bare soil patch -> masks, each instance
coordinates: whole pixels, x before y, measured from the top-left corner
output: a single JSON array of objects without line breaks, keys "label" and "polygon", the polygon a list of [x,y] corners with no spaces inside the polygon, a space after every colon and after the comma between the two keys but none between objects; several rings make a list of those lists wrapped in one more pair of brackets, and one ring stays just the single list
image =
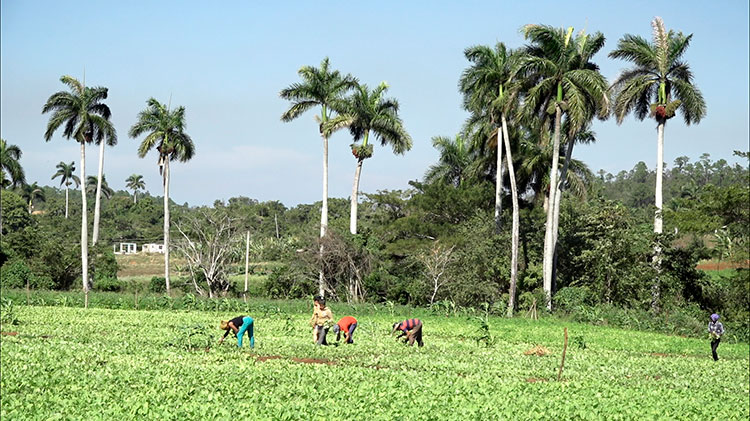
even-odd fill
[{"label": "bare soil patch", "polygon": [[283,357],[279,355],[271,355],[269,356],[261,356],[256,358],[257,361],[262,362],[269,360],[282,359]]},{"label": "bare soil patch", "polygon": [[13,331],[11,332],[0,332],[0,335],[7,336],[15,336],[19,333],[14,331]]},{"label": "bare soil patch", "polygon": [[547,379],[537,378],[528,378],[527,377],[526,382],[531,383],[541,382],[545,382],[549,381]]},{"label": "bare soil patch", "polygon": [[317,364],[334,365],[337,363],[336,362],[329,360],[323,359],[301,358],[291,358],[292,361],[308,364]]}]

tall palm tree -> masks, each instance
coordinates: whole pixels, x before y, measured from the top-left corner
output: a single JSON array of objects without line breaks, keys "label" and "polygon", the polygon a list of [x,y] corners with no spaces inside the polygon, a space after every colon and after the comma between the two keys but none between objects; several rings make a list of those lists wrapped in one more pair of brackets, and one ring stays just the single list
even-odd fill
[{"label": "tall palm tree", "polygon": [[61,161],[56,167],[58,170],[52,177],[53,180],[59,176],[60,178],[61,176],[60,185],[65,185],[65,218],[68,219],[69,191],[69,186],[74,183],[77,188],[80,184],[80,178],[74,174],[75,168],[74,162],[67,164]]},{"label": "tall palm tree", "polygon": [[145,190],[145,183],[142,175],[133,174],[126,179],[126,188],[133,190],[134,194],[133,199],[134,197],[134,204],[137,203],[137,194],[138,190]]},{"label": "tall palm tree", "polygon": [[24,184],[20,189],[20,194],[22,198],[26,201],[28,208],[28,213],[32,214],[34,201],[35,202],[39,201],[44,202],[46,198],[45,194],[41,187],[35,182],[32,184]]},{"label": "tall palm tree", "polygon": [[557,196],[560,141],[563,112],[568,122],[569,134],[577,133],[595,114],[604,119],[608,113],[607,82],[600,72],[597,65],[589,60],[603,47],[605,39],[601,33],[597,32],[589,36],[582,32],[573,37],[573,27],[566,29],[540,25],[528,25],[524,27],[525,38],[532,43],[526,47],[526,54],[521,63],[521,72],[533,86],[527,91],[524,106],[525,114],[538,118],[545,129],[549,127],[551,115],[554,115],[554,129],[549,184],[549,202],[545,230],[543,269],[543,284],[547,299],[547,307],[551,309],[552,283],[552,269],[554,249],[554,201]]},{"label": "tall palm tree", "polygon": [[[60,91],[50,96],[42,109],[42,113],[52,112],[44,136],[46,141],[50,140],[54,132],[64,124],[63,135],[68,139],[72,138],[81,145],[81,174],[80,179],[85,179],[85,145],[94,141],[98,141],[115,136],[115,128],[109,120],[111,113],[107,105],[102,102],[108,96],[108,89],[103,87],[89,87],[70,76],[63,76],[60,81],[69,87],[69,91]],[[88,294],[90,287],[88,277],[88,246],[87,203],[85,189],[81,189],[82,201],[81,249],[82,261],[82,280],[85,297],[85,306],[88,307]]]},{"label": "tall palm tree", "polygon": [[403,154],[412,148],[412,139],[403,127],[403,123],[398,114],[399,103],[394,99],[383,97],[389,87],[384,81],[377,87],[371,90],[364,84],[357,86],[350,98],[347,99],[344,111],[324,125],[324,131],[331,132],[347,127],[355,142],[351,146],[353,154],[357,161],[351,198],[350,231],[353,235],[357,233],[357,211],[359,184],[363,161],[373,155],[373,146],[369,141],[370,132],[383,146],[390,145],[394,153]]},{"label": "tall palm tree", "polygon": [[432,138],[433,147],[437,149],[440,155],[437,163],[429,167],[425,174],[424,178],[426,183],[431,183],[440,182],[453,185],[457,187],[467,178],[467,170],[471,162],[472,157],[469,149],[469,145],[464,136],[459,134],[453,139],[442,136],[437,136]]},{"label": "tall palm tree", "polygon": [[[304,66],[299,69],[298,73],[303,82],[294,83],[282,90],[279,94],[281,98],[291,101],[292,105],[281,117],[282,121],[289,122],[295,119],[311,108],[320,106],[319,129],[323,142],[323,192],[321,213],[320,234],[321,239],[326,235],[328,223],[328,144],[329,136],[324,133],[323,127],[334,114],[341,111],[344,96],[356,83],[356,79],[349,74],[343,76],[339,71],[330,69],[329,59],[327,57],[322,60],[320,67]],[[324,296],[324,273],[321,265],[319,273],[319,295]],[[319,253],[323,256],[323,246],[321,242]]]},{"label": "tall palm tree", "polygon": [[18,146],[6,143],[6,140],[0,138],[0,183],[2,183],[2,188],[11,187],[18,187],[25,184],[25,176],[24,171],[19,162],[22,155],[22,152]]},{"label": "tall palm tree", "polygon": [[460,89],[464,94],[464,107],[476,115],[489,116],[491,126],[496,126],[496,172],[495,219],[496,231],[500,232],[503,177],[502,151],[505,146],[513,210],[511,244],[512,242],[511,265],[510,296],[507,316],[512,316],[515,306],[515,297],[517,280],[519,233],[520,229],[518,195],[507,121],[507,115],[518,107],[518,96],[520,85],[513,80],[518,60],[518,54],[509,49],[502,43],[497,43],[494,49],[487,46],[476,46],[465,49],[464,56],[473,64],[463,72],[459,85]]},{"label": "tall palm tree", "polygon": [[95,176],[88,176],[86,180],[86,192],[89,194],[94,194],[100,192],[105,198],[110,199],[114,194],[114,190],[109,187],[104,174],[101,179]]},{"label": "tall palm tree", "polygon": [[[700,91],[693,83],[693,75],[688,64],[683,58],[693,35],[685,35],[681,32],[667,31],[661,17],[655,17],[652,22],[653,41],[649,42],[641,36],[627,34],[618,41],[617,48],[610,53],[608,57],[621,59],[634,63],[634,67],[622,72],[611,86],[614,104],[613,110],[617,123],[621,124],[627,114],[633,112],[638,120],[644,120],[648,115],[657,121],[657,159],[656,174],[654,232],[660,235],[663,231],[662,208],[663,149],[664,143],[664,131],[667,120],[675,116],[677,110],[681,111],[686,125],[699,122],[707,113],[706,104]],[[658,283],[654,283],[652,290],[652,306],[656,307],[659,294]],[[660,248],[656,246],[654,260],[658,268],[660,260]]]},{"label": "tall palm tree", "polygon": [[169,185],[170,177],[169,162],[174,159],[184,162],[188,161],[195,155],[195,147],[192,139],[185,131],[185,108],[181,106],[174,110],[170,109],[151,97],[147,102],[147,108],[138,114],[138,121],[130,128],[129,135],[133,138],[138,138],[141,134],[148,133],[138,148],[138,156],[143,159],[151,149],[155,148],[158,153],[158,165],[163,178],[164,194],[164,244],[166,292],[170,295],[169,256],[169,230],[170,226],[169,211]]}]

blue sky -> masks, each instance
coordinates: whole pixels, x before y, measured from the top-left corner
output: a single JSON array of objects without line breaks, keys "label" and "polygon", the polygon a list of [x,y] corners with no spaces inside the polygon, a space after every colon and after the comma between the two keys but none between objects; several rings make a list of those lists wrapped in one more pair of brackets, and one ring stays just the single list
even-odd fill
[{"label": "blue sky", "polygon": [[[470,45],[504,43],[513,48],[525,44],[518,28],[530,22],[603,32],[608,42],[595,59],[610,82],[628,65],[605,57],[625,32],[651,38],[650,21],[658,14],[669,28],[695,34],[686,56],[709,108],[707,117],[699,124],[687,128],[679,117],[667,123],[665,139],[665,163],[685,154],[694,161],[704,152],[737,163],[731,151],[748,149],[748,1],[566,2],[541,1],[524,3],[492,1],[265,2],[111,1],[35,1],[3,0],[0,7],[0,136],[21,148],[28,181],[51,185],[57,162],[79,161],[79,146],[57,134],[48,144],[42,139],[48,117],[40,109],[50,94],[65,88],[58,80],[64,73],[82,79],[85,67],[86,85],[106,85],[120,143],[105,152],[105,173],[112,188],[123,189],[127,175],[142,174],[151,194],[162,194],[155,154],[140,160],[135,153],[140,140],[128,138],[127,132],[149,97],[187,107],[187,131],[195,140],[197,153],[191,162],[174,164],[170,195],[177,203],[204,204],[241,195],[262,200],[280,200],[288,206],[313,202],[321,198],[322,149],[312,111],[290,124],[278,119],[289,104],[278,97],[279,90],[298,80],[297,71],[302,65],[317,65],[327,55],[334,67],[372,86],[387,80],[390,95],[400,100],[402,118],[415,143],[411,152],[399,157],[376,145],[374,157],[364,163],[360,191],[408,188],[408,180],[419,179],[438,156],[431,146],[431,136],[457,134],[466,117],[457,88],[458,77],[467,64],[462,51]],[[629,118],[619,127],[612,121],[594,123],[598,141],[594,145],[577,147],[574,154],[595,172],[602,169],[612,173],[631,169],[639,160],[655,167],[656,135],[655,123]],[[349,197],[356,163],[349,150],[350,137],[343,132],[331,137],[329,190],[332,197]],[[87,174],[95,174],[99,149],[87,147]]]}]

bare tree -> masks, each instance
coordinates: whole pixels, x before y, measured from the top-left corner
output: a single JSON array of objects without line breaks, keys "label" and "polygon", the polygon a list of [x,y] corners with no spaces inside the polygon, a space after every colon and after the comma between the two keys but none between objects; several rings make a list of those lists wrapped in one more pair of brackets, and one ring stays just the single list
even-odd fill
[{"label": "bare tree", "polygon": [[329,230],[326,236],[320,239],[323,250],[323,254],[308,255],[308,259],[321,259],[315,263],[323,269],[324,277],[322,285],[328,295],[334,298],[345,295],[348,302],[358,302],[364,299],[366,294],[363,283],[365,276],[371,271],[373,260],[367,248],[360,244],[350,241],[351,239],[340,235],[333,230]]},{"label": "bare tree", "polygon": [[424,273],[429,284],[432,289],[432,294],[430,300],[431,307],[439,289],[451,280],[449,277],[444,276],[447,270],[454,260],[453,252],[456,246],[446,247],[441,245],[436,242],[431,248],[417,255],[416,258],[424,267]]},{"label": "bare tree", "polygon": [[191,276],[194,288],[198,294],[213,297],[226,295],[230,285],[226,271],[231,262],[238,259],[241,254],[241,239],[231,218],[224,212],[217,210],[206,210],[200,209],[198,217],[189,216],[176,225],[184,240],[175,244],[176,249],[185,256]]}]

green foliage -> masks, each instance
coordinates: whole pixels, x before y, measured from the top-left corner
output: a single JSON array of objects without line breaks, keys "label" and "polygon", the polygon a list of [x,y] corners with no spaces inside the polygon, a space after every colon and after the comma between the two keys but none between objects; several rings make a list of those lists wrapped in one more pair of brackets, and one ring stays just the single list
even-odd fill
[{"label": "green foliage", "polygon": [[153,276],[149,282],[148,291],[155,293],[162,293],[166,291],[166,281],[164,277],[158,276]]},{"label": "green foliage", "polygon": [[99,291],[112,292],[118,292],[124,290],[124,284],[116,278],[99,278],[94,281],[94,289]]},{"label": "green foliage", "polygon": [[211,347],[213,343],[213,337],[210,328],[202,324],[193,324],[189,325],[183,325],[176,328],[173,338],[168,342],[168,346],[190,351],[201,350],[208,351]]},{"label": "green foliage", "polygon": [[300,298],[313,295],[317,289],[317,281],[297,267],[287,265],[274,268],[264,284],[265,295],[272,298]]},{"label": "green foliage", "polygon": [[596,304],[598,301],[595,295],[591,292],[589,288],[585,286],[579,287],[565,287],[556,292],[553,298],[554,307],[563,311],[574,311],[585,306],[590,306]]},{"label": "green foliage", "polygon": [[89,248],[89,258],[90,266],[89,273],[92,274],[92,278],[94,281],[107,279],[116,279],[118,270],[118,266],[112,248],[100,243],[93,247]]},{"label": "green foliage", "polygon": [[0,301],[0,323],[3,324],[17,325],[19,322],[16,311],[13,301],[7,298],[3,297]]},{"label": "green foliage", "polygon": [[33,275],[31,271],[24,261],[19,259],[15,259],[8,262],[1,267],[0,268],[0,278],[2,281],[2,288],[23,288],[32,281]]}]

